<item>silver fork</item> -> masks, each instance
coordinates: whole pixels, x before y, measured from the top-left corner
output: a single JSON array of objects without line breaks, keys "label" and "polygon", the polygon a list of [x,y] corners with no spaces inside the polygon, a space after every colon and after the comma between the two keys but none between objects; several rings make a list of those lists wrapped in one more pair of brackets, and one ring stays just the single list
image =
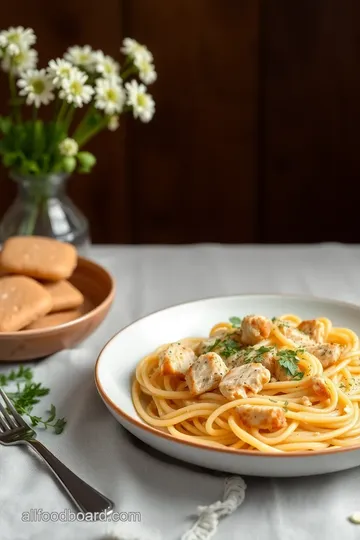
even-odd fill
[{"label": "silver fork", "polygon": [[36,433],[24,420],[21,415],[17,412],[12,403],[4,391],[0,387],[0,394],[4,401],[5,405],[0,401],[0,444],[5,445],[15,445],[20,444],[29,446],[38,453],[52,471],[77,507],[81,512],[94,514],[95,519],[100,518],[99,514],[104,514],[109,515],[113,512],[114,503],[86,483],[72,472],[61,462],[40,442],[36,438]]}]

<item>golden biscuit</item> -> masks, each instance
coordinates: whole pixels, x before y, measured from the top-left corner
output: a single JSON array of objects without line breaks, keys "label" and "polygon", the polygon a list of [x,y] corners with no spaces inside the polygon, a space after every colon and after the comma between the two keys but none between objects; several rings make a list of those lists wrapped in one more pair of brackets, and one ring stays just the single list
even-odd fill
[{"label": "golden biscuit", "polygon": [[49,238],[33,236],[20,236],[9,238],[4,244],[2,249],[0,261],[1,267],[7,272],[24,275],[35,278],[40,279],[55,281],[62,279],[66,279],[71,276],[77,264],[77,253],[75,248],[70,244],[65,243]]},{"label": "golden biscuit", "polygon": [[72,285],[69,281],[65,280],[61,280],[61,281],[49,283],[44,284],[45,289],[49,292],[52,298],[53,304],[51,312],[57,312],[76,308],[83,304],[84,298],[81,292]]},{"label": "golden biscuit", "polygon": [[31,278],[23,276],[8,276],[0,278],[0,332],[13,332],[21,329],[50,312],[52,305],[52,299],[50,293],[47,292],[44,287]]},{"label": "golden biscuit", "polygon": [[52,313],[45,316],[39,319],[27,326],[24,330],[29,330],[42,329],[56,326],[70,322],[79,318],[84,314],[80,309],[75,309],[56,313]]}]

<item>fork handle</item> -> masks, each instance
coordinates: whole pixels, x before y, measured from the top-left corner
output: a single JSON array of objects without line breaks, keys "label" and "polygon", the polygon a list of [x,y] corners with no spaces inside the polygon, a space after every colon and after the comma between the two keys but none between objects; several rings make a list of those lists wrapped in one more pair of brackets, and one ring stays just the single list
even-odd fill
[{"label": "fork handle", "polygon": [[95,514],[104,513],[110,515],[114,507],[114,503],[86,483],[69,469],[59,460],[40,442],[34,439],[30,439],[25,442],[40,455],[65,489],[68,494],[77,507],[81,512],[94,514],[99,519],[100,516]]}]

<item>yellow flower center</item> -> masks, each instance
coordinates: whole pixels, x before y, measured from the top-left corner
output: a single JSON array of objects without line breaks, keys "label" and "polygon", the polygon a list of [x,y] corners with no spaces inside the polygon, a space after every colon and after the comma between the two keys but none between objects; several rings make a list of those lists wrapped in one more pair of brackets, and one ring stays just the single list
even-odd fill
[{"label": "yellow flower center", "polygon": [[85,53],[81,53],[79,56],[79,62],[83,64],[87,63],[89,60],[89,54]]},{"label": "yellow flower center", "polygon": [[19,44],[20,40],[20,37],[18,33],[15,32],[10,34],[7,37],[9,43]]},{"label": "yellow flower center", "polygon": [[70,73],[70,68],[66,67],[62,67],[60,70],[60,75],[63,77],[69,77]]},{"label": "yellow flower center", "polygon": [[20,52],[20,53],[13,57],[13,61],[15,65],[20,65],[24,62],[25,58],[25,54],[22,52]]},{"label": "yellow flower center", "polygon": [[106,96],[109,101],[111,101],[116,102],[117,98],[117,94],[115,90],[110,88],[106,92]]},{"label": "yellow flower center", "polygon": [[45,85],[43,81],[38,79],[39,80],[36,80],[32,81],[33,92],[36,94],[41,94],[43,93],[45,89]]},{"label": "yellow flower center", "polygon": [[146,96],[143,94],[138,94],[137,97],[137,102],[138,106],[145,107],[146,105]]},{"label": "yellow flower center", "polygon": [[83,88],[82,84],[78,81],[73,81],[70,86],[70,88],[71,92],[75,95],[79,95],[82,94]]}]

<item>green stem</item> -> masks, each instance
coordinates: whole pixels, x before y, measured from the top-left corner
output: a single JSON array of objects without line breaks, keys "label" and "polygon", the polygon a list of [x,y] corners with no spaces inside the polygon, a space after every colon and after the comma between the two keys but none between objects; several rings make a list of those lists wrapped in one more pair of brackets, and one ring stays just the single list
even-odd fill
[{"label": "green stem", "polygon": [[18,234],[26,236],[34,234],[35,228],[36,223],[39,212],[39,208],[37,204],[34,204],[32,209],[27,220],[21,224]]},{"label": "green stem", "polygon": [[68,108],[68,103],[64,100],[60,108],[60,109],[56,122],[58,124],[59,124],[64,121],[63,120]]},{"label": "green stem", "polygon": [[36,123],[38,114],[38,110],[36,106],[34,105],[33,104],[32,112],[32,116],[33,124],[32,128],[33,132],[33,139],[32,143],[33,149],[33,154],[35,154],[36,146]]},{"label": "green stem", "polygon": [[121,78],[124,80],[130,75],[139,73],[138,72],[138,69],[133,65],[131,65],[131,66],[124,70],[121,74]]},{"label": "green stem", "polygon": [[78,137],[81,137],[81,133],[84,128],[85,127],[89,117],[90,117],[93,112],[95,108],[94,104],[92,103],[88,108],[83,117],[79,123],[72,136],[76,141]]},{"label": "green stem", "polygon": [[72,105],[71,105],[65,117],[64,122],[65,131],[68,132],[75,112],[75,107]]},{"label": "green stem", "polygon": [[125,61],[123,65],[123,69],[127,68],[129,65],[133,63],[133,57],[130,55],[128,55],[125,60]]},{"label": "green stem", "polygon": [[11,105],[13,112],[13,116],[15,120],[19,123],[20,123],[20,109],[18,104],[16,103],[17,99],[17,93],[15,77],[13,72],[10,68],[9,75],[9,82],[11,97]]},{"label": "green stem", "polygon": [[84,144],[85,144],[92,138],[102,130],[107,127],[108,122],[108,118],[104,118],[98,125],[84,134],[80,138],[79,135],[76,139],[80,149]]},{"label": "green stem", "polygon": [[60,110],[61,106],[63,102],[62,101],[59,97],[59,95],[58,94],[54,102],[55,117],[56,115],[57,117]]},{"label": "green stem", "polygon": [[[41,210],[41,205],[45,202],[47,198],[46,185],[36,186],[38,188],[34,191],[31,196],[29,192],[29,199],[28,203],[30,210],[28,214],[28,218],[22,223],[20,228],[17,234],[24,235],[32,235],[34,234],[38,217]],[[35,182],[39,182],[39,180],[35,180]]]}]

